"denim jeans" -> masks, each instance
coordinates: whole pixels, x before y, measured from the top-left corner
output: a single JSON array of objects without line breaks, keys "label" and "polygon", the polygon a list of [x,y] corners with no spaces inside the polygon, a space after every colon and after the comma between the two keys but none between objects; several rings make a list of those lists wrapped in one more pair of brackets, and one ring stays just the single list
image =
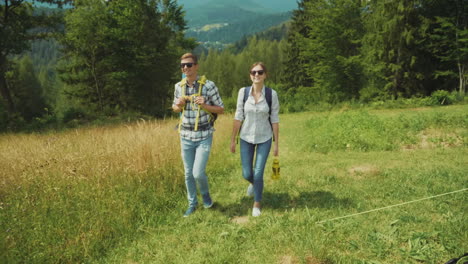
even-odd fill
[{"label": "denim jeans", "polygon": [[211,198],[209,194],[208,178],[205,171],[211,149],[212,141],[212,134],[207,138],[200,141],[192,141],[181,138],[181,153],[184,165],[185,173],[185,180],[187,191],[187,196],[189,204],[189,207],[196,207],[198,203],[197,196],[197,184],[203,198],[205,206],[211,204]]},{"label": "denim jeans", "polygon": [[[259,203],[262,199],[263,189],[264,185],[264,181],[263,176],[265,167],[271,147],[272,139],[260,144],[252,144],[240,139],[240,152],[242,164],[242,168],[243,176],[246,180],[253,184],[254,188],[254,201]],[[254,160],[254,154],[255,156],[255,163]]]}]

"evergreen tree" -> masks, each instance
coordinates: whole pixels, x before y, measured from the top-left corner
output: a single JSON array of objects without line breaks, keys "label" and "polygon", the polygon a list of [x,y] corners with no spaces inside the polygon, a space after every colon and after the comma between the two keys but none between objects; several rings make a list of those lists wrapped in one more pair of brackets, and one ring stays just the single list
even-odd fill
[{"label": "evergreen tree", "polygon": [[306,23],[310,18],[306,8],[306,3],[311,2],[311,0],[300,0],[298,3],[298,9],[294,10],[293,13],[291,25],[287,39],[289,44],[285,51],[287,55],[286,62],[287,71],[283,73],[284,78],[283,82],[286,86],[293,94],[298,87],[310,87],[312,84],[312,79],[306,73],[305,66],[309,60],[300,53],[304,48],[305,43],[311,29],[309,24]]},{"label": "evergreen tree", "polygon": [[421,24],[420,16],[421,6],[419,0],[393,0],[383,1],[371,0],[368,4],[364,17],[366,28],[366,34],[363,41],[363,54],[366,58],[366,65],[368,81],[369,86],[367,91],[374,90],[375,95],[386,97],[397,98],[400,96],[408,97],[422,90],[421,81],[425,76],[418,67],[418,63],[421,59],[419,52],[422,39],[419,32]]},{"label": "evergreen tree", "polygon": [[29,121],[35,117],[39,117],[45,112],[46,104],[43,95],[42,88],[37,78],[30,56],[24,56],[14,63],[12,69],[6,74],[8,86],[11,91],[13,101],[16,106],[16,110],[24,120]]},{"label": "evergreen tree", "polygon": [[[51,36],[46,32],[57,29],[60,21],[60,13],[35,13],[31,3],[23,0],[3,0],[0,4],[0,89],[1,103],[6,105],[5,109],[12,115],[16,110],[16,105],[13,99],[12,92],[6,80],[5,74],[10,70],[9,67],[12,55],[20,54],[24,51],[30,48],[30,40]],[[70,0],[36,0],[36,2],[56,4],[60,6],[65,3],[72,1]]]},{"label": "evergreen tree", "polygon": [[363,27],[361,21],[361,14],[360,1],[354,0],[318,0],[309,2],[306,6],[307,11],[310,18],[306,23],[310,29],[307,40],[301,52],[308,62],[304,65],[307,74],[313,81],[313,89],[319,93],[316,96],[322,100],[336,102],[356,98],[362,85],[361,80],[362,75],[360,61],[360,43],[363,33]]},{"label": "evergreen tree", "polygon": [[290,44],[289,55],[287,66],[289,73],[284,76],[288,86],[309,87],[308,95],[316,100],[323,100],[335,102],[357,97],[359,89],[362,85],[362,73],[360,59],[360,43],[363,33],[363,28],[361,20],[361,1],[355,0],[309,0],[300,3],[300,9],[295,14],[288,40]]},{"label": "evergreen tree", "polygon": [[438,89],[444,88],[447,90],[453,90],[452,82],[458,81],[458,90],[460,95],[465,95],[468,76],[468,2],[464,0],[448,0],[443,3],[439,1],[429,1],[423,6],[424,14],[428,22],[428,25],[425,31],[428,37],[424,42],[430,54],[439,60],[435,65],[433,75],[436,80],[440,80]]},{"label": "evergreen tree", "polygon": [[66,35],[61,39],[64,55],[60,62],[59,71],[62,81],[69,85],[65,93],[71,97],[79,98],[88,103],[88,107],[93,110],[99,109],[104,111],[104,96],[105,76],[108,71],[108,67],[105,62],[113,52],[105,41],[108,39],[110,20],[111,15],[107,12],[105,3],[100,1],[82,0],[75,3],[74,9],[67,11],[65,18]]}]

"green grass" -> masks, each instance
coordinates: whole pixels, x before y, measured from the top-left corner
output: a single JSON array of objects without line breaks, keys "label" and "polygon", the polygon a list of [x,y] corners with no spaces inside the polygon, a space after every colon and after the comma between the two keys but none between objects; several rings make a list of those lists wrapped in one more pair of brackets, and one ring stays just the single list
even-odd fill
[{"label": "green grass", "polygon": [[[110,154],[101,160],[95,158],[67,159],[45,169],[9,168],[15,172],[16,180],[8,179],[7,172],[0,174],[8,184],[0,184],[0,220],[2,224],[1,249],[3,262],[12,263],[314,263],[443,263],[468,251],[467,191],[337,220],[332,219],[466,188],[468,184],[468,105],[400,110],[356,110],[289,114],[281,116],[280,152],[281,180],[275,181],[270,178],[271,158],[267,166],[262,216],[258,218],[250,217],[253,200],[245,196],[246,184],[241,175],[239,155],[228,152],[232,116],[221,117],[217,124],[214,146],[208,167],[211,192],[216,204],[209,210],[200,208],[189,219],[181,217],[187,205],[177,148],[158,148],[160,138],[140,135],[151,135],[155,128],[135,127],[119,129],[108,145],[103,146]],[[87,162],[91,176],[76,178],[64,167],[74,164],[78,172]],[[25,142],[31,139],[27,136],[2,136],[0,142]],[[82,145],[87,138],[69,136],[63,146]],[[137,145],[132,155],[122,156],[121,152],[133,145],[136,138],[142,145]],[[20,165],[23,152],[19,152],[8,164],[16,160]],[[103,176],[93,171],[109,168],[114,168]],[[174,141],[177,135],[172,133],[165,140]],[[27,162],[40,164],[38,156]],[[108,165],[106,160],[113,158],[119,161]],[[140,166],[133,171],[132,159]],[[79,149],[91,153],[91,146]],[[163,160],[155,160],[158,155],[168,157]]]}]

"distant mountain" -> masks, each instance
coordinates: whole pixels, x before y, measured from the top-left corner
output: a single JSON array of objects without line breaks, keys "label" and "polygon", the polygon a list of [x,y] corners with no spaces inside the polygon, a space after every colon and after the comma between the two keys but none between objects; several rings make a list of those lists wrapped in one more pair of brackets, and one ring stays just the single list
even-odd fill
[{"label": "distant mountain", "polygon": [[206,7],[201,8],[197,8],[187,9],[186,18],[189,28],[194,29],[198,27],[204,26],[208,24],[223,23],[228,23],[230,24],[245,20],[256,16],[258,14],[256,12],[247,10],[237,6],[231,5],[222,6],[218,5],[211,6],[207,5]]},{"label": "distant mountain", "polygon": [[[185,19],[187,20],[189,29],[186,32],[186,36],[195,38],[201,42],[218,42],[226,44],[235,42],[246,36],[260,32],[289,20],[291,17],[291,11],[274,11],[270,8],[266,8],[261,4],[265,4],[265,0],[198,0],[196,6],[194,1],[186,2],[189,7],[183,7],[186,11]],[[281,1],[269,0],[268,4],[276,4],[277,10],[282,10],[289,9],[283,4],[290,1]],[[180,0],[178,4],[183,4],[184,0]]]},{"label": "distant mountain", "polygon": [[257,12],[265,12],[267,11],[265,7],[257,3],[253,0],[232,0],[228,1],[212,0],[201,6],[202,8],[204,7],[219,8],[223,8],[223,9],[231,7],[237,7],[245,10]]},{"label": "distant mountain", "polygon": [[271,13],[278,13],[291,11],[297,8],[297,0],[251,0],[247,1],[243,0],[184,0],[178,0],[178,5],[183,5],[185,10],[202,7],[210,3],[214,3],[221,6],[232,5],[238,6],[248,10],[254,10],[266,12]]},{"label": "distant mountain", "polygon": [[246,16],[239,20],[236,19],[229,23],[224,22],[220,22],[206,25],[202,27],[195,27],[187,30],[186,35],[188,37],[193,37],[200,42],[218,42],[226,44],[235,42],[247,36],[260,32],[262,32],[270,28],[281,24],[291,19],[291,12],[286,13],[274,14],[257,14],[250,16]]},{"label": "distant mountain", "polygon": [[267,7],[275,12],[284,12],[291,11],[298,8],[297,0],[252,0],[256,3],[263,6]]}]

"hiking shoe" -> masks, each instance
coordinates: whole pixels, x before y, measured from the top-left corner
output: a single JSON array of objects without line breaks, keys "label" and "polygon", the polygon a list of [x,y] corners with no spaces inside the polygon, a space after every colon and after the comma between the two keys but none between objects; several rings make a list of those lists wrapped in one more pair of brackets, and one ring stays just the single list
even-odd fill
[{"label": "hiking shoe", "polygon": [[203,195],[203,205],[205,209],[211,208],[213,205],[214,204],[209,194],[205,194],[207,195]]},{"label": "hiking shoe", "polygon": [[249,184],[248,188],[247,189],[247,193],[246,191],[247,196],[253,197],[254,195],[254,189],[253,184]]},{"label": "hiking shoe", "polygon": [[186,211],[183,216],[183,217],[187,217],[191,215],[191,214],[195,212],[196,208],[195,206],[190,206]]},{"label": "hiking shoe", "polygon": [[261,211],[260,208],[254,207],[253,206],[252,215],[253,217],[257,217],[261,215]]}]

